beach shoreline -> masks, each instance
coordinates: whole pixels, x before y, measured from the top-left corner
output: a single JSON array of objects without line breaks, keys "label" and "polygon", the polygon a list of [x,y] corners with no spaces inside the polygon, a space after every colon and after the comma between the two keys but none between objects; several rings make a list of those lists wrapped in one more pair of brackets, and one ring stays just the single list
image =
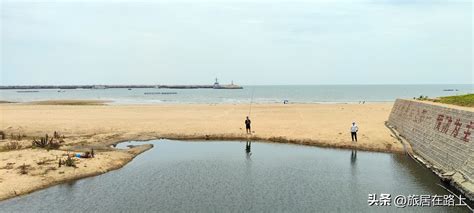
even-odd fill
[{"label": "beach shoreline", "polygon": [[[116,161],[107,167],[103,168],[102,167],[96,168],[92,171],[86,171],[72,172],[69,170],[76,170],[81,168],[65,168],[60,172],[64,172],[64,177],[56,178],[51,178],[48,180],[43,181],[34,183],[28,183],[26,187],[22,187],[18,189],[8,190],[1,188],[0,193],[0,202],[9,199],[25,195],[44,189],[57,185],[75,181],[86,178],[96,176],[112,171],[117,170],[125,166],[137,156],[142,153],[154,147],[149,144],[143,144],[145,145],[137,146],[125,151],[121,150],[113,151],[111,152],[122,153],[126,152],[128,154],[124,157],[112,156],[108,156],[108,161]],[[35,170],[37,168],[31,167]]]},{"label": "beach shoreline", "polygon": [[[3,200],[69,181],[100,174],[123,167],[139,154],[151,148],[137,147],[127,150],[110,149],[111,145],[127,141],[144,141],[158,139],[189,140],[214,140],[262,141],[297,144],[333,148],[353,149],[369,151],[403,153],[403,145],[396,139],[385,125],[392,107],[392,103],[371,103],[369,104],[293,104],[289,105],[273,104],[254,104],[250,115],[255,133],[250,135],[244,134],[243,122],[249,111],[249,104],[218,104],[132,105],[53,105],[7,104],[0,105],[2,116],[0,130],[6,133],[7,139],[0,142],[0,147],[11,141],[10,134],[26,136],[19,142],[24,147],[19,150],[0,152],[0,200]],[[96,149],[99,157],[91,159],[80,159],[81,164],[77,169],[67,168],[43,172],[50,167],[57,165],[57,161],[52,161],[49,166],[35,165],[43,158],[53,159],[57,156],[69,152],[79,152],[91,148]],[[51,135],[55,130],[65,136],[65,144],[58,150],[47,151],[30,148],[32,138],[43,136],[47,133]],[[361,129],[358,143],[350,141],[349,127],[352,121],[357,121]],[[33,167],[32,174],[22,175],[18,174],[18,166],[25,163]],[[17,168],[5,169],[12,162]],[[139,152],[129,152],[140,148]],[[36,156],[31,158],[26,156]]]}]

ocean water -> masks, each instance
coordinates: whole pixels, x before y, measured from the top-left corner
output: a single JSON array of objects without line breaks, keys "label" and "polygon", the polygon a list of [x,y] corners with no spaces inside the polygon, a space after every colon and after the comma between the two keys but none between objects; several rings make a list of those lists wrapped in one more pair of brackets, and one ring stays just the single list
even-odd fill
[{"label": "ocean water", "polygon": [[441,182],[432,172],[403,154],[380,153],[312,147],[298,145],[254,142],[246,149],[246,142],[199,141],[185,142],[166,140],[154,140],[156,141],[123,143],[120,148],[130,144],[154,143],[154,148],[138,156],[131,162],[121,169],[97,176],[55,186],[26,195],[0,202],[0,212],[431,212],[469,212],[468,207],[420,207],[408,206],[404,208],[398,207],[392,202],[390,206],[368,206],[368,194],[390,194],[393,200],[399,195],[449,195],[449,192],[440,186]]},{"label": "ocean water", "polygon": [[[285,99],[292,103],[352,103],[361,101],[372,102],[391,102],[398,98],[410,98],[422,96],[435,97],[474,93],[474,86],[470,84],[465,85],[319,85],[277,86],[244,86],[244,89],[230,90],[206,89],[134,89],[130,90],[126,89],[87,89],[61,90],[59,93],[58,90],[0,90],[0,100],[6,101],[21,102],[45,100],[79,100],[84,99],[91,100],[102,100],[113,101],[112,104],[143,104],[166,103],[247,103],[251,102],[258,103],[282,103]],[[161,94],[163,93],[173,93],[171,94]]]}]

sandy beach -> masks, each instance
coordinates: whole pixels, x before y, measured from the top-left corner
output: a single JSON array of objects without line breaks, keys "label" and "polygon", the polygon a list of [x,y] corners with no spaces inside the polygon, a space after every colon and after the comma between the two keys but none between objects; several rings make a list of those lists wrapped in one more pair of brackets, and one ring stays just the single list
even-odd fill
[{"label": "sandy beach", "polygon": [[[24,147],[20,150],[0,152],[0,200],[27,193],[52,185],[66,181],[103,173],[123,166],[137,155],[151,147],[138,147],[128,150],[115,150],[108,145],[127,140],[147,140],[160,138],[183,139],[193,139],[258,140],[342,148],[387,152],[403,152],[403,147],[399,141],[392,136],[390,131],[383,123],[388,119],[393,103],[343,104],[253,104],[251,111],[252,129],[254,133],[250,135],[245,134],[244,120],[249,111],[249,104],[219,104],[215,105],[203,104],[151,105],[108,105],[86,104],[74,105],[48,104],[43,102],[39,105],[31,104],[0,104],[0,129],[6,133],[7,139],[0,142],[0,148],[8,143],[10,134],[27,136],[20,142]],[[96,158],[79,160],[78,168],[57,168],[57,157],[69,151],[78,151],[90,149],[92,147],[97,150]],[[47,133],[51,135],[55,130],[65,136],[65,144],[61,149],[48,151],[30,148],[32,138],[42,136]],[[349,130],[352,121],[356,121],[360,129],[358,143],[351,142]],[[18,167],[24,164],[30,165],[31,173],[20,175]]]}]

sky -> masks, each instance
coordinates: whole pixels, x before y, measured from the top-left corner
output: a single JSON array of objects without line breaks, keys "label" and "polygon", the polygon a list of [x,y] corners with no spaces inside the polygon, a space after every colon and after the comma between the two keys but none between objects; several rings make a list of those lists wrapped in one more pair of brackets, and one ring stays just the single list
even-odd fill
[{"label": "sky", "polygon": [[139,1],[87,0],[52,0],[46,1],[0,0],[1,35],[0,52],[0,85],[54,85],[77,84],[211,84],[217,76],[222,83],[234,82],[243,85],[384,84],[474,84],[473,65],[473,25],[472,2],[468,0],[290,0],[146,0]]}]

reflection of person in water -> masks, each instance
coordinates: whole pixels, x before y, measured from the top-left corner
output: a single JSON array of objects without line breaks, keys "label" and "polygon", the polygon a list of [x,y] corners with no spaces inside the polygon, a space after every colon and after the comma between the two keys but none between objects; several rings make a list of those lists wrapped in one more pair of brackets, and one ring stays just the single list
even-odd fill
[{"label": "reflection of person in water", "polygon": [[247,159],[249,159],[251,154],[251,141],[247,141],[246,144],[246,149],[245,150],[247,155]]},{"label": "reflection of person in water", "polygon": [[354,165],[356,163],[357,155],[357,150],[356,149],[352,149],[351,156],[351,165]]}]

